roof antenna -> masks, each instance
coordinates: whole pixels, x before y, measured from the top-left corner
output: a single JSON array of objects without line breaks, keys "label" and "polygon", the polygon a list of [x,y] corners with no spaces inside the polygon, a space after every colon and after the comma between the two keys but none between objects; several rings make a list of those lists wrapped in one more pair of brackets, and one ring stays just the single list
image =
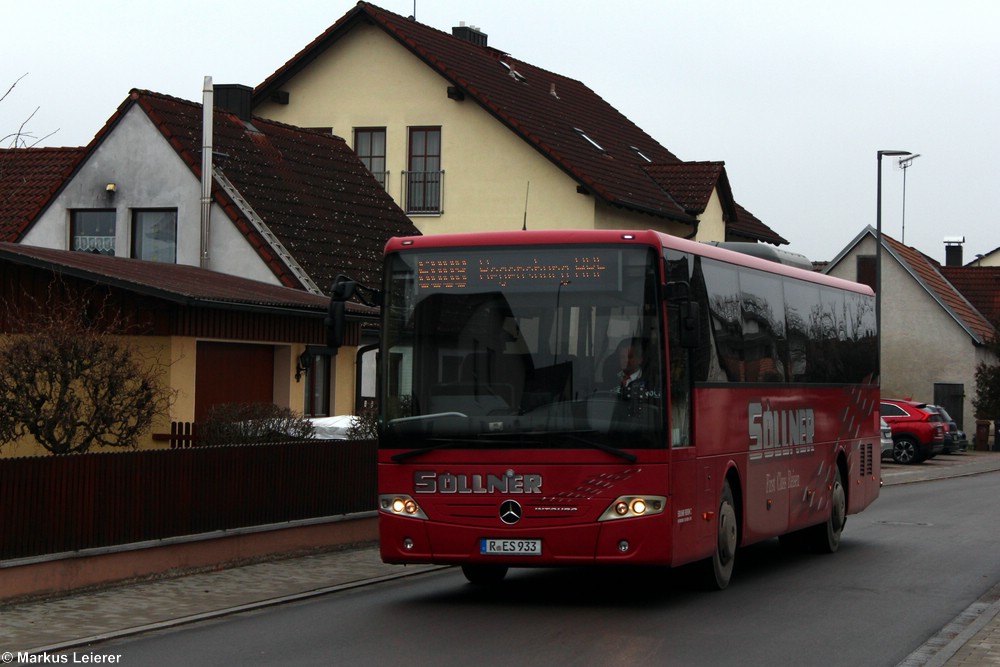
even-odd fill
[{"label": "roof antenna", "polygon": [[530,189],[530,181],[527,182],[525,204],[524,211],[524,215],[522,231],[526,231],[527,229],[526,225],[527,215],[528,196]]}]

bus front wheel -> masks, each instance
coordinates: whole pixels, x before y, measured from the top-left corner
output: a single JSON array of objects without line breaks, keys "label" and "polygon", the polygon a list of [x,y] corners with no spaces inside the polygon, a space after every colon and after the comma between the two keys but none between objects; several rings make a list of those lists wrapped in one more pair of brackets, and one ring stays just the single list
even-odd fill
[{"label": "bus front wheel", "polygon": [[481,564],[467,564],[462,566],[463,573],[468,582],[475,585],[490,585],[497,584],[503,580],[507,574],[508,568],[504,566]]},{"label": "bus front wheel", "polygon": [[728,481],[723,486],[717,518],[717,537],[715,550],[711,558],[706,562],[710,571],[707,582],[710,588],[721,590],[727,587],[731,579],[734,567],[738,538],[737,516],[734,499],[730,485]]}]

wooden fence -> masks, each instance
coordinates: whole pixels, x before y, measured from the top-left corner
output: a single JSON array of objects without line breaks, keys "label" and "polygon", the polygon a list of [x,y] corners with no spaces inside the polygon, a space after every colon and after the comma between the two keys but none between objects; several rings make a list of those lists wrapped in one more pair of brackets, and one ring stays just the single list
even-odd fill
[{"label": "wooden fence", "polygon": [[371,441],[312,441],[257,445],[0,459],[0,561],[306,519],[368,511],[376,509],[376,443]]}]

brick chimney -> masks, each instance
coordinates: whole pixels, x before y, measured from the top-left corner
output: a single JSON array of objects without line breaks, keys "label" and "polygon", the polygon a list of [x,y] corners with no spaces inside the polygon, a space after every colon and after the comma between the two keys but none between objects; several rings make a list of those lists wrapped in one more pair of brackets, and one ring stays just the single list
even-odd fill
[{"label": "brick chimney", "polygon": [[234,114],[244,121],[251,121],[251,97],[253,89],[248,86],[237,84],[215,84],[214,89],[214,107]]},{"label": "brick chimney", "polygon": [[451,28],[453,36],[481,47],[487,47],[488,34],[481,32],[476,26],[466,26],[464,20],[456,27]]},{"label": "brick chimney", "polygon": [[959,237],[945,237],[944,240],[946,254],[945,257],[945,265],[949,267],[959,267],[963,266],[963,245],[965,241],[965,236]]}]

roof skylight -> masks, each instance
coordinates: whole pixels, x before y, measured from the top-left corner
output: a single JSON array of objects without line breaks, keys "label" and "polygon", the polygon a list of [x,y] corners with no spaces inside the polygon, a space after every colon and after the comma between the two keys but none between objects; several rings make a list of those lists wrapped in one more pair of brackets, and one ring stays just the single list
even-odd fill
[{"label": "roof skylight", "polygon": [[635,146],[631,146],[631,149],[641,158],[646,162],[651,163],[652,159],[642,152],[639,148]]},{"label": "roof skylight", "polygon": [[604,148],[598,143],[593,139],[587,135],[585,131],[579,128],[574,128],[574,131],[578,133],[582,138],[598,150],[602,152],[606,152]]}]

